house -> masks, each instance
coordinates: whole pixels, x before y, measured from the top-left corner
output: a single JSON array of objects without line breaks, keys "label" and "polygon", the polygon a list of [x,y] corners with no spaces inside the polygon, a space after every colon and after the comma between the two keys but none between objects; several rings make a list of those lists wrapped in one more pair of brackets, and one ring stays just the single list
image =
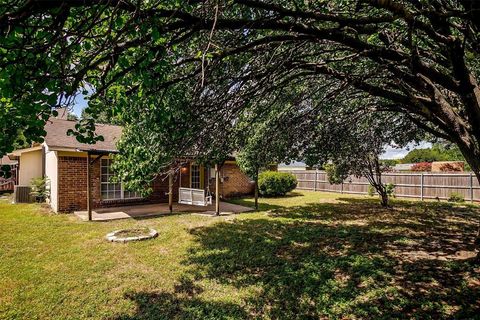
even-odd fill
[{"label": "house", "polygon": [[[111,155],[117,152],[116,144],[122,133],[121,126],[98,124],[96,128],[96,133],[104,137],[104,141],[100,141],[93,145],[79,143],[75,137],[66,135],[67,129],[73,129],[76,123],[62,118],[51,118],[46,124],[45,129],[47,133],[43,143],[38,143],[28,148],[16,150],[9,155],[10,159],[18,160],[19,165],[18,186],[29,186],[32,178],[43,177],[48,178],[50,186],[50,204],[54,212],[68,212],[80,210],[86,210],[89,196],[92,209],[139,204],[168,202],[169,179],[164,175],[160,176],[152,182],[153,193],[144,199],[139,193],[125,190],[122,183],[112,183],[109,178],[114,174],[110,168],[112,162]],[[182,161],[182,166],[173,173],[173,201],[178,201],[179,187],[215,190],[215,181],[212,168],[208,168],[195,163],[194,159],[187,159]],[[229,198],[253,193],[254,183],[244,174],[240,170],[233,157],[223,163],[219,169],[219,192],[220,198]],[[90,166],[87,165],[87,159],[90,159]]]},{"label": "house", "polygon": [[17,161],[11,160],[8,156],[4,156],[0,158],[0,170],[9,172],[9,174],[8,178],[2,177],[0,177],[0,192],[5,192],[5,191],[9,192],[14,190],[14,185],[16,184],[17,178],[17,168],[18,166]]},{"label": "house", "polygon": [[431,171],[434,172],[464,172],[465,168],[465,164],[464,161],[435,161],[433,162],[432,163],[432,167]]},{"label": "house", "polygon": [[409,163],[405,164],[397,164],[393,167],[393,171],[398,172],[407,172],[412,171],[412,169],[414,165],[414,163]]},{"label": "house", "polygon": [[298,161],[294,161],[288,164],[284,163],[282,163],[277,166],[277,170],[280,171],[297,171],[301,170],[302,171],[306,170],[310,170],[311,168],[307,166],[304,162]]}]

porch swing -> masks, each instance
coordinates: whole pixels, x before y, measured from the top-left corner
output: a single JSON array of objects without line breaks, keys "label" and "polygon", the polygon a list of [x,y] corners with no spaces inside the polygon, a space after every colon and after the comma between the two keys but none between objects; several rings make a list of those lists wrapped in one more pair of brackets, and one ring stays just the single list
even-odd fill
[{"label": "porch swing", "polygon": [[207,185],[207,190],[201,189],[187,188],[179,187],[179,199],[178,203],[183,204],[201,206],[207,206],[212,204],[212,196],[209,188]]},{"label": "porch swing", "polygon": [[[179,187],[179,198],[178,203],[183,204],[201,206],[205,206],[212,205],[212,194],[210,190],[209,183],[207,183],[207,190],[196,188],[189,188]],[[181,184],[181,173],[180,175],[180,186]]]}]

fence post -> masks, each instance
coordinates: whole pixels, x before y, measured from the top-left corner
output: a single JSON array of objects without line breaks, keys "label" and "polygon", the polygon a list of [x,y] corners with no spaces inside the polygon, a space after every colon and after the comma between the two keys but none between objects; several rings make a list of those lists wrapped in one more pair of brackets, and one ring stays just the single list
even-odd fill
[{"label": "fence post", "polygon": [[344,183],[342,179],[341,186],[341,194],[345,193],[344,192]]},{"label": "fence post", "polygon": [[317,169],[315,169],[315,173],[314,184],[314,188],[313,188],[315,192],[317,188]]},{"label": "fence post", "polygon": [[470,199],[473,204],[474,201],[473,185],[473,175],[471,171],[470,174]]},{"label": "fence post", "polygon": [[421,201],[425,200],[424,199],[424,173],[421,173],[421,186],[420,184],[421,188],[420,193]]}]

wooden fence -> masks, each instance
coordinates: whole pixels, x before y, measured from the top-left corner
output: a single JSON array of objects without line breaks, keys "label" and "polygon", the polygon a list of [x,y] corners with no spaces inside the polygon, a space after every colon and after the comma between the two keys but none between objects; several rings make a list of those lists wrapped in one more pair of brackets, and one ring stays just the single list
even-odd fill
[{"label": "wooden fence", "polygon": [[[452,193],[461,194],[467,201],[480,201],[480,186],[474,174],[468,173],[384,173],[381,180],[385,183],[391,183],[395,185],[395,196],[402,197],[423,199],[448,199]],[[328,182],[327,176],[325,171],[306,170],[308,171],[288,171],[296,176],[298,182],[297,189],[302,190],[322,191],[352,194],[367,194],[369,184],[366,178],[349,177],[340,184],[334,186]]]}]

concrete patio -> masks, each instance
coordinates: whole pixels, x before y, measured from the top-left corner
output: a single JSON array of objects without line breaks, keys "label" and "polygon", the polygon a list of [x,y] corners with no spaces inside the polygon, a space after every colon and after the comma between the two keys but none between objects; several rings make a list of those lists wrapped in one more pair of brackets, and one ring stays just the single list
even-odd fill
[{"label": "concrete patio", "polygon": [[[126,219],[130,218],[137,219],[166,215],[170,214],[168,204],[164,203],[158,204],[151,204],[97,209],[92,211],[92,221],[106,221],[120,219]],[[175,203],[173,207],[173,214],[184,213],[189,213],[210,216],[215,216],[215,205],[204,206],[206,207],[200,206],[187,205]],[[225,202],[220,202],[220,216],[228,215],[251,211],[254,209],[247,207]],[[88,211],[75,211],[74,214],[82,220],[87,221],[88,219]]]}]

